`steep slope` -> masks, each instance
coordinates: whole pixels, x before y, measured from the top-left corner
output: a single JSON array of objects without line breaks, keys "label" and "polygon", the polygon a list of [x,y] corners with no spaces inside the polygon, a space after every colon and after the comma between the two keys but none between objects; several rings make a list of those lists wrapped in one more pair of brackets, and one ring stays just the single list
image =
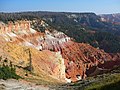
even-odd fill
[{"label": "steep slope", "polygon": [[69,82],[74,81],[80,80],[85,78],[88,76],[92,76],[94,75],[103,73],[110,70],[111,69],[115,67],[113,66],[119,66],[120,64],[120,55],[118,54],[115,55],[106,53],[98,48],[97,49],[87,44],[74,42],[71,38],[64,34],[64,33],[56,31],[56,30],[49,27],[47,26],[49,26],[46,22],[42,21],[40,21],[40,26],[44,27],[43,31],[39,30],[36,30],[32,28],[29,28],[29,30],[21,29],[21,23],[18,30],[19,31],[14,31],[14,28],[12,29],[13,31],[8,30],[12,32],[7,33],[5,32],[0,34],[0,37],[3,38],[1,42],[6,42],[1,47],[1,48],[5,53],[8,56],[10,56],[12,62],[19,67],[21,67],[30,71],[31,71],[37,75],[45,78],[46,76],[49,81],[48,77],[51,77],[60,80]]},{"label": "steep slope", "polygon": [[[4,45],[0,48],[4,50],[4,54],[8,56],[3,56],[2,54],[2,58],[6,58],[12,62],[12,64],[16,66],[19,70],[23,69],[25,71],[25,70],[29,71],[34,74],[33,75],[37,76],[36,75],[40,78],[41,78],[41,80],[48,82],[61,82],[59,81],[65,82],[65,71],[64,71],[65,69],[64,60],[60,54],[56,52],[55,54],[55,52],[51,52],[47,50],[41,51],[39,51],[35,49],[31,48],[18,45],[12,44],[13,43],[8,43]],[[27,78],[25,77],[26,73],[26,72],[18,71],[16,72],[21,76]],[[29,78],[29,73],[28,76]]]},{"label": "steep slope", "polygon": [[[65,63],[66,69],[65,68],[66,76],[67,78],[73,81],[80,80],[81,78],[85,78],[87,76],[94,75],[106,72],[113,68],[115,67],[113,66],[119,66],[120,64],[120,56],[116,56],[110,57],[112,56],[106,53],[102,50],[97,49],[92,47],[92,46],[84,44],[85,43],[77,43],[70,41],[66,43],[64,43],[64,47],[61,47],[61,53],[64,59],[65,59]],[[97,73],[96,71],[97,68]]]},{"label": "steep slope", "polygon": [[[16,66],[17,70],[17,74],[23,77],[28,78],[30,77],[33,78],[35,74],[36,77],[37,75],[38,80],[41,80],[45,82],[52,83],[65,82],[65,69],[64,60],[59,52],[52,52],[48,50],[39,51],[39,48],[35,45],[37,45],[35,42],[36,38],[38,39],[44,35],[42,34],[38,32],[38,33],[20,34],[19,35],[11,32],[9,33],[0,34],[0,57],[2,57],[2,61],[0,61],[2,63],[4,63],[4,60],[5,58],[10,61],[7,62],[12,62],[12,64]],[[29,75],[29,71],[30,72],[34,74],[32,75],[33,76]],[[31,42],[32,44],[28,43]],[[25,76],[27,75],[28,77]],[[26,73],[27,71],[28,73]]]}]

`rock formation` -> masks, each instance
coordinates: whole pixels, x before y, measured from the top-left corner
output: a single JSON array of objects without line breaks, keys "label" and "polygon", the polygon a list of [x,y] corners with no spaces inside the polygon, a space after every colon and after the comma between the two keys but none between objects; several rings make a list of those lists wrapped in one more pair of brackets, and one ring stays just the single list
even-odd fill
[{"label": "rock formation", "polygon": [[13,32],[19,33],[17,32],[24,30],[29,31],[31,26],[30,25],[30,21],[22,20],[24,21],[17,21],[14,23],[10,21],[9,20],[8,24],[4,24],[3,22],[0,22],[0,34],[8,33]]},{"label": "rock formation", "polygon": [[[102,70],[108,70],[112,69],[115,65],[120,65],[120,56],[119,54],[115,55],[106,53],[102,50],[94,48],[88,44],[81,43],[77,43],[71,40],[72,39],[63,33],[55,30],[54,30],[51,32],[49,28],[45,27],[49,25],[44,22],[42,20],[40,25],[45,28],[44,32],[41,32],[34,29],[30,27],[30,22],[26,21],[17,21],[19,22],[15,22],[15,26],[12,22],[7,25],[3,25],[8,26],[9,30],[5,33],[3,28],[1,24],[0,32],[1,31],[0,37],[4,38],[4,40],[9,44],[5,44],[3,47],[3,50],[11,57],[15,59],[11,61],[19,66],[23,67],[27,67],[29,64],[30,63],[28,59],[30,58],[29,54],[30,51],[32,58],[31,56],[32,60],[33,72],[39,75],[41,74],[41,72],[54,78],[68,81],[68,82],[75,81],[86,78],[88,76],[94,74],[96,70],[100,72]],[[15,27],[14,29],[13,26]],[[17,26],[18,24],[18,28]]]}]

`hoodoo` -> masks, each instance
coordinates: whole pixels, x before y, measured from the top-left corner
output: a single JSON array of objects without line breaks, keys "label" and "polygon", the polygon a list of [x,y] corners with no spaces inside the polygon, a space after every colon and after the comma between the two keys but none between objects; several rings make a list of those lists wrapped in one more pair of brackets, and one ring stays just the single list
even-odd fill
[{"label": "hoodoo", "polygon": [[18,33],[20,31],[25,30],[29,32],[30,30],[31,24],[30,26],[30,21],[24,20],[20,20],[22,21],[15,21],[14,23],[11,21],[8,22],[8,24],[4,24],[3,22],[0,22],[0,34],[5,33],[15,32]]}]

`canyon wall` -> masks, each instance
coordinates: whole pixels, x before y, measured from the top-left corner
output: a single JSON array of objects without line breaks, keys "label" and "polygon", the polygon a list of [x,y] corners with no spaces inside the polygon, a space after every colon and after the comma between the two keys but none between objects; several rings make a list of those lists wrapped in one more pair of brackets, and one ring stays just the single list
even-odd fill
[{"label": "canyon wall", "polygon": [[[26,55],[26,52],[24,48],[20,48],[22,47],[26,47],[26,46],[31,49],[30,50],[32,57],[32,64],[34,69],[34,73],[35,73],[39,75],[42,74],[38,72],[42,72],[41,71],[57,79],[65,80],[68,82],[75,81],[86,78],[87,76],[94,75],[102,73],[100,72],[108,71],[114,67],[115,66],[119,66],[120,64],[120,57],[118,53],[118,55],[114,55],[106,53],[104,51],[97,48],[97,49],[88,44],[80,43],[73,42],[72,39],[63,33],[55,30],[51,32],[49,28],[45,28],[44,32],[41,32],[34,29],[30,27],[30,28],[26,30],[24,29],[21,30],[21,32],[17,31],[20,33],[12,32],[1,34],[0,35],[1,37],[5,39],[7,43],[10,43],[8,45],[4,47],[4,49],[11,57],[15,59],[15,61],[14,61],[18,66],[20,61],[21,63],[23,59],[24,64],[22,66],[27,67],[25,66],[29,63],[27,59],[29,59],[28,52]],[[44,23],[42,20],[40,25],[43,26],[48,25]],[[14,46],[13,44],[17,45],[19,46]],[[114,64],[111,63],[115,62],[114,63]],[[19,60],[18,58],[19,56]],[[97,73],[96,71],[97,69]]]}]

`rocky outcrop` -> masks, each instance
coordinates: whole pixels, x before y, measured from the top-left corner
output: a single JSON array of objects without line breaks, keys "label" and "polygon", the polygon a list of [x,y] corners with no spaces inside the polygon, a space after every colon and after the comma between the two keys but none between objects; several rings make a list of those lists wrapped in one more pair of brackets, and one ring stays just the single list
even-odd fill
[{"label": "rocky outcrop", "polygon": [[79,80],[78,76],[82,78],[84,78],[88,75],[86,74],[87,70],[88,70],[93,67],[99,65],[97,64],[101,64],[105,62],[103,61],[107,61],[111,60],[111,56],[103,51],[99,50],[96,49],[89,45],[78,43],[76,43],[71,41],[67,43],[64,43],[64,47],[62,48],[61,49],[61,53],[64,59],[65,59],[65,63],[66,69],[65,68],[66,76],[67,78],[71,78],[72,82],[73,81]]},{"label": "rocky outcrop", "polygon": [[[64,57],[65,63],[65,67],[66,77],[68,82],[71,81],[75,81],[86,78],[88,76],[93,75],[97,75],[93,73],[97,72],[96,71],[96,70],[98,71],[97,74],[103,73],[108,71],[116,66],[119,66],[120,64],[119,65],[120,60],[119,59],[119,55],[115,55],[111,56],[110,54],[106,53],[102,50],[94,48],[88,44],[80,43],[76,43],[72,41],[69,40],[68,42],[65,42],[61,44],[58,44],[57,47],[60,49],[56,49],[56,45],[57,44],[52,44],[53,49],[52,50],[52,51],[56,51],[56,50],[60,52],[61,52],[63,59]],[[49,50],[51,47],[50,45]],[[114,63],[114,64],[111,63],[115,62]],[[119,63],[116,63],[117,62]]]},{"label": "rocky outcrop", "polygon": [[65,48],[62,48],[62,55],[65,60],[66,70],[65,68],[66,73],[66,77],[69,78],[71,78],[72,81],[74,81],[78,80],[78,76],[81,76],[81,78],[85,78],[86,76],[95,75],[97,74],[93,74],[96,72],[96,68],[99,75],[100,74],[108,71],[120,65],[120,59],[119,54],[118,54],[111,56],[110,54],[106,53],[102,50],[97,49],[92,47],[92,46],[82,43],[69,42],[69,44],[66,44]]},{"label": "rocky outcrop", "polygon": [[31,28],[30,29],[28,33],[26,30],[19,31],[19,33],[12,32],[3,34],[0,35],[0,37],[2,37],[6,43],[3,47],[3,50],[13,59],[11,59],[14,64],[20,67],[24,68],[29,67],[29,70],[34,72],[35,74],[45,76],[49,76],[59,80],[65,80],[69,82],[74,81],[75,81],[86,78],[86,77],[91,75],[100,74],[101,72],[99,71],[108,71],[116,66],[119,66],[120,64],[120,55],[118,54],[114,54],[116,55],[105,53],[103,50],[97,49],[88,44],[81,43],[77,43],[71,40],[72,39],[63,33],[55,30],[51,31],[46,27],[44,26],[48,25],[44,23],[46,22],[40,24],[40,25],[45,27],[45,28],[45,30],[43,32],[39,31],[39,32]]},{"label": "rocky outcrop", "polygon": [[25,30],[29,32],[31,26],[30,25],[30,21],[24,20],[20,20],[22,21],[17,21],[14,23],[11,21],[8,22],[8,24],[6,24],[2,22],[0,22],[0,34],[11,33],[9,32],[14,32],[18,33],[20,31]]}]

